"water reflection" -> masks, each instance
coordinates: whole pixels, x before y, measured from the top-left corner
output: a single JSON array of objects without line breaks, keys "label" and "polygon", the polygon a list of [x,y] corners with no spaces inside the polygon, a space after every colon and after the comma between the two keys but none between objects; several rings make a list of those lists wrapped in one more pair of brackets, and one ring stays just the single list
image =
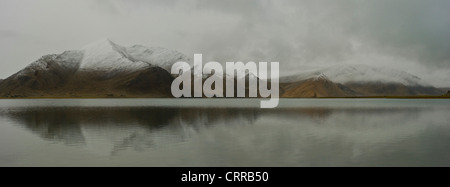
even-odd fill
[{"label": "water reflection", "polygon": [[0,116],[4,116],[9,118],[45,140],[63,143],[69,146],[90,146],[94,145],[93,149],[100,150],[104,149],[104,144],[113,143],[111,154],[113,155],[120,151],[128,148],[132,148],[137,151],[141,151],[152,146],[165,146],[154,143],[167,144],[186,141],[190,136],[188,131],[192,130],[197,131],[212,125],[227,123],[240,124],[244,125],[251,124],[256,120],[257,116],[256,110],[248,109],[202,108],[173,108],[129,107],[97,108],[69,107],[28,107],[26,108],[15,108],[0,112]]},{"label": "water reflection", "polygon": [[[162,165],[227,166],[292,166],[377,165],[450,165],[450,147],[449,108],[428,108],[408,107],[404,108],[378,107],[331,108],[321,107],[285,108],[266,110],[251,108],[211,108],[141,107],[20,107],[0,110],[0,118],[6,118],[23,127],[46,141],[81,148],[110,158],[118,157],[125,152],[140,153],[167,148],[167,152],[152,152],[152,156],[160,158],[170,155],[175,159],[169,162],[167,157],[157,162]],[[188,162],[178,163],[183,160]]]}]

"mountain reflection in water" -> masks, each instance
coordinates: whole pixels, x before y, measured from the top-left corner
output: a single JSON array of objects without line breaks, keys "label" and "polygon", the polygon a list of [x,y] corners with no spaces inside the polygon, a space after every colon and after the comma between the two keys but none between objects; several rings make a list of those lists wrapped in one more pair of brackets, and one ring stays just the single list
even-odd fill
[{"label": "mountain reflection in water", "polygon": [[346,107],[342,108],[314,106],[271,109],[247,108],[175,107],[38,107],[11,107],[0,110],[0,119],[11,121],[49,143],[71,147],[103,157],[113,162],[124,159],[126,155],[133,154],[133,158],[138,154],[146,155],[146,157],[160,160],[136,160],[140,165],[173,166],[328,166],[376,166],[405,165],[450,166],[450,128],[449,107]]}]

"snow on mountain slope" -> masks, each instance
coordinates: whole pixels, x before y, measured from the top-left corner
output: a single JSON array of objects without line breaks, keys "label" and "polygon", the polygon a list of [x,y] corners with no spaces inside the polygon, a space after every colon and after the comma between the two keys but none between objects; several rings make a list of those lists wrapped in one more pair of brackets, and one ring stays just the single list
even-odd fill
[{"label": "snow on mountain slope", "polygon": [[127,53],[126,48],[119,46],[108,40],[104,40],[90,44],[83,48],[84,56],[80,66],[81,70],[109,71],[118,70],[125,71],[129,70],[133,70],[142,68],[150,66],[148,65],[150,64],[135,60]]},{"label": "snow on mountain slope", "polygon": [[48,71],[56,68],[60,70],[73,71],[73,72],[77,70],[78,69],[83,56],[83,53],[80,51],[66,51],[59,55],[46,55],[42,57],[17,73],[16,76],[20,77],[21,76],[38,72]]},{"label": "snow on mountain slope", "polygon": [[183,54],[176,51],[170,50],[164,48],[156,47],[152,47],[148,48],[144,46],[140,45],[135,45],[126,49],[127,53],[133,58],[138,61],[140,61],[157,66],[158,66],[170,72],[173,64],[180,61],[189,62],[190,60],[187,56]]},{"label": "snow on mountain slope", "polygon": [[373,67],[365,65],[336,65],[331,67],[325,68],[321,68],[307,71],[294,75],[281,78],[281,82],[286,82],[286,83],[299,81],[317,77],[321,76],[325,76],[330,80],[334,82],[343,84],[350,83],[382,82],[383,83],[400,83],[404,85],[411,86],[427,86],[428,84],[423,81],[418,77],[403,71],[393,69],[377,67]]},{"label": "snow on mountain slope", "polygon": [[189,59],[184,55],[178,52],[162,48],[156,47],[148,48],[140,45],[136,45],[131,47],[123,47],[107,39],[106,39],[88,45],[83,48],[84,56],[79,69],[86,70],[111,71],[128,71],[135,70],[151,66],[158,66],[170,72],[170,70],[173,64],[179,61],[189,61]]}]

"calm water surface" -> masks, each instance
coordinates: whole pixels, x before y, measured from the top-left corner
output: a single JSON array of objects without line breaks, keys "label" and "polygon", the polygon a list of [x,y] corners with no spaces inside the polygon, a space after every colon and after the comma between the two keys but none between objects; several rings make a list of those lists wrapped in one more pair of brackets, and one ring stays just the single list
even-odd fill
[{"label": "calm water surface", "polygon": [[259,100],[239,99],[226,100],[164,99],[78,99],[49,100],[0,100],[0,166],[450,166],[450,100],[341,99],[281,99],[278,109],[259,109]]}]

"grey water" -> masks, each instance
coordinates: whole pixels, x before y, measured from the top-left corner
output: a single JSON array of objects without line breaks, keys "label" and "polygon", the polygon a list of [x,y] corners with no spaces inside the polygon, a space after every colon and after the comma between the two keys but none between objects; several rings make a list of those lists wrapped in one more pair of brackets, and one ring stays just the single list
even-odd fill
[{"label": "grey water", "polygon": [[36,99],[0,100],[0,166],[450,166],[450,100],[440,99],[417,100],[411,99],[281,99],[279,107],[274,109],[260,109],[258,99]]}]

